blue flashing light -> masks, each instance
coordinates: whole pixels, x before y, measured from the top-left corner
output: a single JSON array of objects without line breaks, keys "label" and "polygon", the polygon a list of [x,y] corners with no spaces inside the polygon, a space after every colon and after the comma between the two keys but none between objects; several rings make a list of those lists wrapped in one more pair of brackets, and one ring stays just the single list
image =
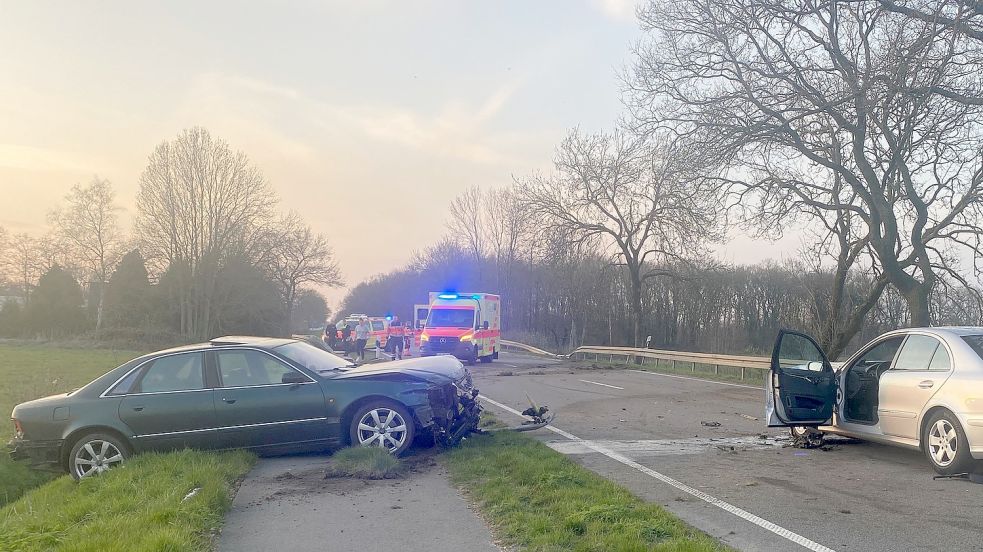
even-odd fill
[{"label": "blue flashing light", "polygon": [[390,315],[388,315],[385,317],[387,321],[392,321],[393,317]]},{"label": "blue flashing light", "polygon": [[479,300],[481,298],[480,295],[476,294],[475,294],[471,296],[472,299]]},{"label": "blue flashing light", "polygon": [[443,293],[436,296],[440,299],[444,299],[453,300],[460,298],[458,294],[447,293]]}]

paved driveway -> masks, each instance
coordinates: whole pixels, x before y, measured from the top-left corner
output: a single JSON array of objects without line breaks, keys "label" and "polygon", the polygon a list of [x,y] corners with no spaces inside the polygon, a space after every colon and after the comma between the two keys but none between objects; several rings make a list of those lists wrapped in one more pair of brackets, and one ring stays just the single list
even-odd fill
[{"label": "paved driveway", "polygon": [[308,455],[261,459],[244,480],[229,512],[218,545],[220,552],[368,551],[397,550],[401,552],[456,552],[464,550],[483,552],[499,552],[491,533],[457,489],[450,485],[442,466],[433,460],[431,451],[409,460],[414,469],[402,479],[371,481],[346,478],[322,479],[328,455]]}]

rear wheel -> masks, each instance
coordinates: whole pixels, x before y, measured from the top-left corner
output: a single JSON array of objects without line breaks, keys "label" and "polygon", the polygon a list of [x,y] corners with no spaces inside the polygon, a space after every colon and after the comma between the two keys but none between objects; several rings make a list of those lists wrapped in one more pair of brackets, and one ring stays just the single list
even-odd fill
[{"label": "rear wheel", "polygon": [[110,469],[120,466],[132,454],[126,443],[114,435],[102,433],[91,433],[85,435],[76,442],[70,453],[68,464],[70,474],[77,480],[106,472]]},{"label": "rear wheel", "polygon": [[822,446],[824,442],[824,433],[813,427],[801,426],[793,426],[789,429],[794,444],[801,447],[808,448],[814,448]]},{"label": "rear wheel", "polygon": [[478,359],[477,353],[477,349],[473,346],[469,355],[466,361],[467,365],[471,366],[475,365]]},{"label": "rear wheel", "polygon": [[352,419],[350,430],[351,444],[369,447],[381,447],[397,457],[409,449],[413,442],[415,434],[414,420],[405,407],[393,401],[383,400],[374,400],[364,405],[358,409]]},{"label": "rear wheel", "polygon": [[974,460],[970,453],[967,439],[958,421],[952,413],[943,409],[933,414],[926,424],[923,436],[922,445],[927,457],[935,470],[942,475],[956,475],[970,472],[974,464]]}]

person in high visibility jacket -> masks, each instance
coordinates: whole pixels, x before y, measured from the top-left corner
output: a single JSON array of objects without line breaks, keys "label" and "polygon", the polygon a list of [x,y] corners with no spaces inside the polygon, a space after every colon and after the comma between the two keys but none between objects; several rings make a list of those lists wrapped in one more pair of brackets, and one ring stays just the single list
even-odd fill
[{"label": "person in high visibility jacket", "polygon": [[387,338],[387,342],[393,344],[393,351],[395,358],[402,359],[402,357],[404,346],[404,338],[405,331],[397,316],[394,315],[388,329]]}]

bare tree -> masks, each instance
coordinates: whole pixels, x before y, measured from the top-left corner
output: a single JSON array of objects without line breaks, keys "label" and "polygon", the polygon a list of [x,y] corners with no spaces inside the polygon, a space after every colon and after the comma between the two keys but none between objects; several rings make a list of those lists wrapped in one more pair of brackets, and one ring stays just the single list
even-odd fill
[{"label": "bare tree", "polygon": [[717,220],[713,213],[711,195],[686,176],[686,156],[668,140],[622,133],[586,135],[574,129],[559,147],[555,161],[556,172],[551,175],[536,175],[522,182],[522,193],[529,207],[560,239],[575,243],[597,238],[601,246],[610,248],[614,258],[625,264],[630,281],[628,302],[633,321],[633,341],[636,346],[641,342],[642,299],[643,285],[646,280],[667,273],[664,269],[669,260],[679,260],[696,253],[707,240],[716,237]]},{"label": "bare tree", "polygon": [[10,237],[9,246],[4,257],[5,259],[4,267],[11,281],[19,288],[25,304],[29,302],[32,291],[41,275],[46,271],[48,267],[44,257],[40,250],[39,240],[36,239],[25,233],[19,233]]},{"label": "bare tree", "polygon": [[314,233],[310,227],[304,223],[296,213],[292,212],[280,218],[267,234],[264,258],[270,275],[279,288],[286,314],[286,326],[290,325],[298,298],[298,293],[311,286],[337,287],[343,284],[340,270],[325,236]]},{"label": "bare tree", "polygon": [[76,184],[65,198],[68,205],[63,209],[54,210],[48,215],[59,243],[68,245],[87,272],[88,282],[97,286],[96,328],[102,328],[105,290],[110,274],[123,253],[123,238],[118,223],[114,201],[115,193],[109,181],[96,177],[87,185]]},{"label": "bare tree", "polygon": [[213,328],[214,294],[217,275],[224,259],[254,249],[254,242],[263,234],[257,230],[269,220],[276,198],[262,173],[251,164],[244,153],[231,150],[223,140],[213,138],[206,129],[196,127],[182,132],[175,140],[162,143],[154,150],[141,177],[137,200],[138,215],[135,224],[141,250],[161,270],[169,266],[185,268],[174,273],[181,275],[177,298],[180,314],[180,330],[183,335],[206,338]]},{"label": "bare tree", "polygon": [[453,238],[459,243],[470,251],[475,260],[480,260],[485,253],[484,210],[484,199],[481,189],[476,186],[472,186],[452,201],[449,208],[450,218],[447,224]]},{"label": "bare tree", "polygon": [[626,82],[635,119],[642,128],[668,127],[686,136],[718,171],[719,183],[778,215],[794,218],[801,210],[777,211],[792,204],[832,215],[851,212],[883,277],[903,295],[915,325],[931,324],[930,296],[941,275],[963,280],[955,249],[961,248],[978,260],[982,251],[980,218],[983,208],[983,43],[978,35],[983,16],[977,3],[960,0],[872,0],[828,1],[736,0],[723,3],[698,0],[651,0],[639,13],[649,38],[636,48],[637,60]]}]

